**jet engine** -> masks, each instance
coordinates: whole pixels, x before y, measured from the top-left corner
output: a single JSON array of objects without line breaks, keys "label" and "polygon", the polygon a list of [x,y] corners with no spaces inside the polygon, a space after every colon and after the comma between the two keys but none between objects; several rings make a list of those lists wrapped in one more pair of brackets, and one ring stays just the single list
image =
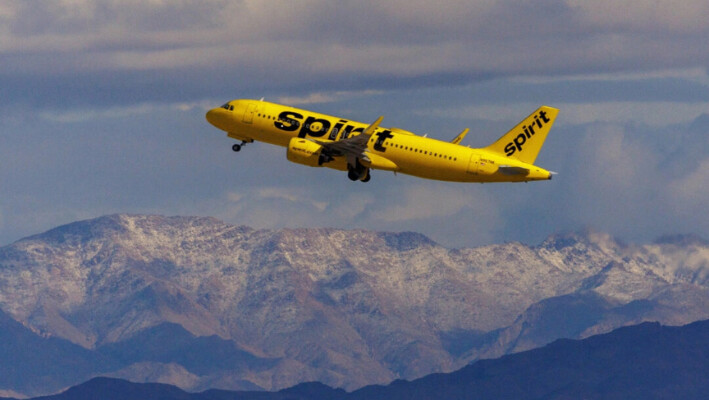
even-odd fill
[{"label": "jet engine", "polygon": [[325,163],[333,159],[322,153],[322,146],[314,142],[301,138],[296,137],[290,140],[287,150],[287,159],[292,162],[313,167],[322,167],[324,163]]}]

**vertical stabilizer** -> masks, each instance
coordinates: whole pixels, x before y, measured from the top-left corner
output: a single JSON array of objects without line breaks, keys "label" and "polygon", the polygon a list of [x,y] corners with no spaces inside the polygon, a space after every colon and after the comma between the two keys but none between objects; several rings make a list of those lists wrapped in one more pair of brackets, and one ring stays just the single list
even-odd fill
[{"label": "vertical stabilizer", "polygon": [[490,146],[486,147],[485,150],[491,151],[515,158],[525,163],[533,164],[555,120],[559,110],[548,106],[542,106]]}]

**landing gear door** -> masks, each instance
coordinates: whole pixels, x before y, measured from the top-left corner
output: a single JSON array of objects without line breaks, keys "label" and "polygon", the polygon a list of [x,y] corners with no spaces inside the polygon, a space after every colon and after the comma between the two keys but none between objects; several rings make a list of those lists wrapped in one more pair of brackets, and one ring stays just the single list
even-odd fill
[{"label": "landing gear door", "polygon": [[258,108],[257,104],[253,103],[249,103],[247,106],[245,113],[244,112],[243,122],[249,124],[253,123],[253,120],[254,116],[258,110]]},{"label": "landing gear door", "polygon": [[472,154],[469,163],[467,171],[468,174],[477,174],[480,163],[480,155],[478,154]]}]

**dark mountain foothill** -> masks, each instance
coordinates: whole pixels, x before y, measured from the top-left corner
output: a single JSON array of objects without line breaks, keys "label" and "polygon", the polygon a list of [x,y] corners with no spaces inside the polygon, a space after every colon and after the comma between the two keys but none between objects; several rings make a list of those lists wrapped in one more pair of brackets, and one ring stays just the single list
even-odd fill
[{"label": "dark mountain foothill", "polygon": [[305,383],[277,392],[235,392],[211,390],[200,393],[188,393],[173,386],[158,384],[138,384],[116,379],[97,378],[54,396],[43,397],[42,400],[75,400],[92,399],[115,400],[143,399],[178,400],[399,400],[475,399],[483,400],[514,399],[518,400],[547,399],[670,399],[705,399],[709,384],[709,321],[702,321],[681,327],[669,327],[654,323],[645,323],[635,326],[621,328],[610,333],[579,340],[561,339],[543,347],[491,360],[481,360],[452,373],[431,375],[412,381],[397,380],[388,385],[368,386],[350,393],[318,383]]}]

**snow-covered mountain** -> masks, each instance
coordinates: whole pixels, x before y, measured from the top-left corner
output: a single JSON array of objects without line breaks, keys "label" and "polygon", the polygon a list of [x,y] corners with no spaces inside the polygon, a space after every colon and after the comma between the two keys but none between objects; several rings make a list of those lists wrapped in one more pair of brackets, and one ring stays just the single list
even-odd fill
[{"label": "snow-covered mountain", "polygon": [[[348,389],[459,368],[471,361],[537,347],[560,337],[580,338],[648,320],[676,326],[709,317],[709,242],[690,236],[668,237],[648,245],[625,245],[604,234],[589,232],[553,236],[534,248],[516,242],[470,249],[447,249],[419,234],[327,229],[256,230],[227,224],[211,218],[114,215],[63,226],[0,248],[0,310],[31,333],[90,351],[92,374],[171,383],[193,391],[213,387],[232,389],[279,389],[310,380]],[[34,395],[59,389],[66,381],[55,380],[33,391],[21,382],[1,389]]]}]

